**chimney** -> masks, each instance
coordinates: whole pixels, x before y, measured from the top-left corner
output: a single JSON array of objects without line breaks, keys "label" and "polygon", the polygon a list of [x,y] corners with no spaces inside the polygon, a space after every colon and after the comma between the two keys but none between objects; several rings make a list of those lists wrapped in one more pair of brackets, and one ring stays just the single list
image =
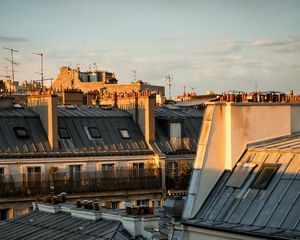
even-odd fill
[{"label": "chimney", "polygon": [[106,78],[106,72],[104,71],[102,71],[102,81],[103,83],[107,83]]},{"label": "chimney", "polygon": [[38,114],[40,117],[40,119],[48,137],[48,140],[50,145],[52,149],[54,149],[58,148],[58,124],[57,103],[57,95],[51,94],[50,95],[46,95],[28,96],[28,107]]}]

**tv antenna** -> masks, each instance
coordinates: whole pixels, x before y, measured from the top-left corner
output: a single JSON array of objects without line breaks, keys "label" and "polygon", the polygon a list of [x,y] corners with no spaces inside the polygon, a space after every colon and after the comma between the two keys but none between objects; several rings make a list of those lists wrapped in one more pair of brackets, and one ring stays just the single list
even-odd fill
[{"label": "tv antenna", "polygon": [[44,54],[42,53],[33,53],[31,54],[38,55],[41,57],[41,71],[36,73],[41,75],[41,80],[42,90],[44,85],[43,83],[44,81],[43,66],[43,58]]},{"label": "tv antenna", "polygon": [[169,99],[171,99],[171,88],[173,84],[172,85],[173,79],[173,74],[167,74],[166,77],[166,85],[168,86],[169,90]]},{"label": "tv antenna", "polygon": [[4,49],[9,50],[11,53],[11,59],[5,58],[4,59],[11,63],[11,67],[12,81],[13,83],[15,80],[15,76],[14,72],[15,74],[14,66],[18,64],[19,63],[14,62],[14,53],[18,52],[20,51],[10,48],[4,47]]},{"label": "tv antenna", "polygon": [[136,82],[136,73],[137,71],[136,70],[132,70],[133,74],[133,81]]}]

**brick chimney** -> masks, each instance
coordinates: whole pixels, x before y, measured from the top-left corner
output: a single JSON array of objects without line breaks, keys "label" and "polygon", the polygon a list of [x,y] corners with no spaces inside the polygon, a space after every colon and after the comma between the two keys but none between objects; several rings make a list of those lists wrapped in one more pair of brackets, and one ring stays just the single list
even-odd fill
[{"label": "brick chimney", "polygon": [[58,148],[58,123],[57,102],[57,95],[50,94],[48,95],[44,95],[28,96],[28,107],[38,114],[40,117],[40,119],[45,130],[48,138],[49,143],[52,149],[54,149]]}]

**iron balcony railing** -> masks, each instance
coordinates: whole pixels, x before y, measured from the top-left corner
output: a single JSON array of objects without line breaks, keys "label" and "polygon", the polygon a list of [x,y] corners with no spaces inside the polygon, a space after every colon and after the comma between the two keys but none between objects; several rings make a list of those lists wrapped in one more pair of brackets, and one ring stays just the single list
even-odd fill
[{"label": "iron balcony railing", "polygon": [[7,196],[32,196],[65,192],[69,194],[80,193],[95,193],[111,191],[117,191],[145,189],[157,189],[162,188],[161,173],[161,169],[116,169],[118,170],[79,172],[60,172],[51,174],[49,173],[37,173],[14,175],[0,175],[0,197]]}]

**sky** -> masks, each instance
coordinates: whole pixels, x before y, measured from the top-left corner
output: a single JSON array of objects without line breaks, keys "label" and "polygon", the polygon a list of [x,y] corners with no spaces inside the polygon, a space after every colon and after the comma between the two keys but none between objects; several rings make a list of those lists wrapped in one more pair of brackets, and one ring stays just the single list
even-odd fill
[{"label": "sky", "polygon": [[173,74],[172,96],[182,93],[185,87],[188,92],[195,91],[201,95],[209,91],[218,93],[231,90],[244,91],[254,91],[256,86],[259,91],[287,91],[292,89],[300,95],[300,0],[294,0],[191,0],[42,0],[0,0],[0,75],[10,70],[10,63],[3,58],[10,58],[10,52],[2,47],[14,48],[20,52],[14,54],[15,61],[19,63],[16,67],[15,79],[20,81],[41,78],[36,72],[40,72],[40,57],[31,53],[39,52],[44,54],[44,78],[55,78],[62,66],[80,67],[83,72],[95,68],[114,72],[120,83],[132,82],[134,78],[133,70],[136,70],[136,78],[157,85],[166,85],[166,74]]}]

